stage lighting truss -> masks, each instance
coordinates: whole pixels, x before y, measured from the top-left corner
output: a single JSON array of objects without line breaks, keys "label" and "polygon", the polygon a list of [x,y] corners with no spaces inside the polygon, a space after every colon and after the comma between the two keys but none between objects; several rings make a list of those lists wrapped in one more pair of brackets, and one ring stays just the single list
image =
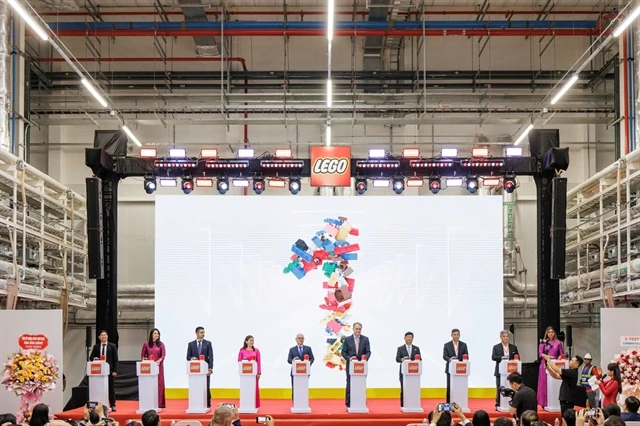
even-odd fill
[{"label": "stage lighting truss", "polygon": [[460,164],[462,167],[485,168],[490,168],[503,167],[505,163],[504,164],[504,160],[496,159],[487,159],[483,160],[477,159],[468,159],[464,160],[461,160]]},{"label": "stage lighting truss", "polygon": [[359,161],[356,162],[356,168],[371,169],[396,169],[400,167],[400,161],[396,160],[375,160],[371,159],[373,160]]},{"label": "stage lighting truss", "polygon": [[249,167],[249,160],[207,160],[206,164],[206,168],[217,169],[241,169]]},{"label": "stage lighting truss", "polygon": [[164,159],[162,160],[155,160],[154,164],[155,168],[163,170],[164,169],[192,169],[196,168],[198,164],[197,160],[187,159]]},{"label": "stage lighting truss", "polygon": [[260,166],[264,168],[271,168],[292,169],[302,169],[304,166],[304,161],[300,160],[260,160]]},{"label": "stage lighting truss", "polygon": [[453,167],[454,163],[453,160],[434,160],[430,161],[422,160],[414,160],[409,163],[410,167],[415,168],[446,168]]}]

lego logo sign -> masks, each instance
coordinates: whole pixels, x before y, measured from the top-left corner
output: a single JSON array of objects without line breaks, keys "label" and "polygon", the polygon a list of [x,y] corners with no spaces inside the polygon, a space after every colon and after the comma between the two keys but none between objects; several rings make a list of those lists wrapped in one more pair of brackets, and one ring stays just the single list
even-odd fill
[{"label": "lego logo sign", "polygon": [[456,373],[459,374],[466,374],[467,372],[467,365],[463,363],[458,363],[460,364],[456,364]]},{"label": "lego logo sign", "polygon": [[91,364],[90,369],[90,373],[93,375],[99,375],[102,373],[101,368],[102,367],[101,364],[97,363],[93,363],[95,364]]},{"label": "lego logo sign", "polygon": [[253,364],[249,363],[243,363],[242,366],[242,374],[253,374]]},{"label": "lego logo sign", "polygon": [[307,372],[307,368],[306,364],[302,363],[298,363],[297,365],[296,363],[296,373],[301,374],[306,374]]},{"label": "lego logo sign", "polygon": [[355,365],[354,363],[353,373],[356,374],[364,374],[364,370],[365,368],[363,363],[356,363]]},{"label": "lego logo sign", "polygon": [[509,362],[507,365],[507,373],[514,373],[518,372],[518,363],[516,362]]},{"label": "lego logo sign", "polygon": [[140,364],[139,373],[142,374],[151,374],[151,365],[147,363],[143,363],[145,364]]},{"label": "lego logo sign", "polygon": [[409,374],[418,374],[419,372],[419,364],[417,363],[409,363],[407,366],[407,370]]},{"label": "lego logo sign", "polygon": [[190,364],[190,373],[200,373],[201,371],[201,367],[199,362],[193,362],[191,363]]},{"label": "lego logo sign", "polygon": [[351,147],[327,147],[315,146],[311,148],[311,186],[315,187],[322,186],[345,187],[350,186],[351,180]]}]

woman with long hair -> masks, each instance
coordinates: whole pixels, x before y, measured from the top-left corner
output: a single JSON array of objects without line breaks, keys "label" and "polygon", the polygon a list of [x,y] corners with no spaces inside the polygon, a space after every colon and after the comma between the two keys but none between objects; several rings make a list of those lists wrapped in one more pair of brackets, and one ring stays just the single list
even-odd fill
[{"label": "woman with long hair", "polygon": [[261,359],[260,352],[254,345],[254,337],[250,335],[247,335],[244,340],[243,346],[240,350],[238,356],[238,362],[243,361],[250,360],[254,359],[257,364],[256,387],[256,408],[260,408],[260,399],[259,384],[259,380],[261,376]]},{"label": "woman with long hair", "polygon": [[155,328],[150,331],[148,339],[143,345],[141,353],[141,357],[144,361],[152,357],[159,367],[158,384],[158,402],[159,408],[166,408],[165,391],[164,366],[164,361],[166,354],[165,346],[160,339],[160,334],[159,329]]},{"label": "woman with long hair", "polygon": [[47,405],[40,403],[35,406],[32,411],[31,416],[29,420],[29,426],[46,426],[49,422],[49,408]]},{"label": "woman with long hair", "polygon": [[610,379],[607,381],[599,381],[598,383],[602,391],[603,397],[602,407],[610,404],[617,404],[617,396],[622,392],[622,384],[620,368],[617,363],[610,363],[607,367],[607,375]]},{"label": "woman with long hair", "polygon": [[555,329],[550,325],[546,330],[543,338],[539,346],[538,353],[540,361],[537,392],[538,405],[545,407],[547,406],[547,374],[545,366],[546,362],[543,358],[543,355],[549,355],[551,359],[557,359],[564,354],[563,344],[557,337]]}]

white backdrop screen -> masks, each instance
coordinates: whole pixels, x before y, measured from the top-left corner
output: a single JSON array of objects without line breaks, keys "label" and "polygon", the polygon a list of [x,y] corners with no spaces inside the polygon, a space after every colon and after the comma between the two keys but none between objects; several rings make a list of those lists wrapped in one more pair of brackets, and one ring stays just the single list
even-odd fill
[{"label": "white backdrop screen", "polygon": [[[453,327],[461,329],[461,340],[468,344],[472,365],[470,387],[495,387],[491,350],[503,326],[502,241],[501,197],[460,196],[396,197],[248,197],[180,195],[156,197],[155,319],[168,352],[165,364],[166,387],[187,388],[186,363],[187,343],[195,339],[194,327],[202,325],[214,349],[214,374],[211,382],[212,388],[238,388],[237,357],[245,336],[251,334],[262,356],[261,388],[285,388],[291,386],[287,355],[297,332],[305,333],[306,344],[312,347],[316,361],[312,369],[310,387],[333,388],[344,386],[345,373],[325,366],[330,357],[327,340],[351,333],[350,325],[357,321],[363,323],[363,334],[370,338],[372,354],[369,367],[368,388],[399,387],[395,353],[406,331],[412,331],[423,355],[423,387],[446,387],[442,351]],[[348,261],[355,281],[349,310],[336,318],[345,325],[336,336],[325,326],[330,312],[321,308],[329,291],[322,284],[328,281],[320,267],[300,279],[283,271],[291,261],[293,243],[302,238],[313,251],[312,237],[326,228],[325,218],[345,217],[359,235],[349,235],[347,242],[358,245],[357,260]]]}]

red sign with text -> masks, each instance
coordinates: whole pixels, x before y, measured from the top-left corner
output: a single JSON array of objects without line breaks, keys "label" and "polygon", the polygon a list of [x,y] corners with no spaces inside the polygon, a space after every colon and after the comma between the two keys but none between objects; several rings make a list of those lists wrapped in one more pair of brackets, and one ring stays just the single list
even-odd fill
[{"label": "red sign with text", "polygon": [[242,374],[253,374],[253,364],[251,363],[243,363],[242,366]]},{"label": "red sign with text", "polygon": [[516,362],[508,362],[507,365],[507,373],[517,373],[518,371],[518,363]]},{"label": "red sign with text", "polygon": [[142,363],[144,364],[140,364],[140,366],[139,371],[141,375],[144,374],[151,374],[151,364],[147,363]]},{"label": "red sign with text", "polygon": [[307,374],[307,364],[305,363],[296,363],[296,373],[301,374]]},{"label": "red sign with text", "polygon": [[201,367],[200,362],[191,362],[189,368],[190,373],[195,374],[201,373]]},{"label": "red sign with text", "polygon": [[345,147],[333,147],[313,146],[311,149],[311,178],[310,183],[312,187],[319,187],[323,186],[330,187],[349,187],[351,183],[351,148],[347,146]]},{"label": "red sign with text", "polygon": [[459,363],[457,364],[456,365],[456,373],[459,374],[463,374],[461,375],[467,374],[467,364],[463,363]]},{"label": "red sign with text", "polygon": [[364,374],[365,368],[365,367],[364,363],[355,363],[354,366],[353,370],[353,374]]},{"label": "red sign with text", "polygon": [[412,363],[408,363],[407,368],[408,373],[413,374],[418,374],[419,372],[419,363],[415,362],[410,362]]},{"label": "red sign with text", "polygon": [[92,363],[90,367],[90,373],[93,375],[101,375],[102,373],[102,365],[99,363]]},{"label": "red sign with text", "polygon": [[43,334],[21,334],[18,339],[18,344],[22,349],[27,350],[45,350],[48,346],[48,338]]}]

